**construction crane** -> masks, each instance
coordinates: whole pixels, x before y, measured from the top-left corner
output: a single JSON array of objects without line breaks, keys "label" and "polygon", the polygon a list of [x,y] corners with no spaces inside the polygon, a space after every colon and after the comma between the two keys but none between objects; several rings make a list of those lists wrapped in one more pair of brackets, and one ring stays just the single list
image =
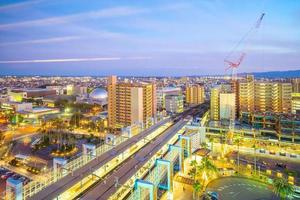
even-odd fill
[{"label": "construction crane", "polygon": [[244,58],[246,54],[244,53],[243,52],[237,62],[233,62],[225,59],[224,62],[228,64],[229,66],[224,70],[226,71],[230,69],[232,69],[232,80],[237,80],[237,72],[236,74],[237,69],[240,65]]},{"label": "construction crane", "polygon": [[230,61],[229,58],[236,50],[241,44],[245,42],[246,38],[247,40],[248,38],[254,30],[256,30],[260,28],[262,21],[265,15],[265,13],[262,13],[259,18],[256,22],[254,26],[252,26],[248,32],[242,37],[230,52],[225,58],[224,61],[225,64],[228,65],[225,69],[225,71],[232,69],[232,79],[234,82],[237,78],[237,68],[239,67],[243,60],[246,55],[246,53],[244,52],[241,53],[240,57],[237,62]]},{"label": "construction crane", "polygon": [[[243,43],[245,43],[245,42],[254,31],[260,28],[262,21],[266,13],[262,13],[254,25],[248,31],[238,42],[230,52],[225,58],[224,60],[224,64],[228,66],[225,68],[225,72],[231,69],[232,91],[236,94],[238,90],[237,87],[238,87],[237,82],[237,70],[243,61],[246,55],[245,51],[241,53],[240,54],[239,58],[235,61],[233,61],[229,59],[233,55],[231,54],[236,53],[236,49]],[[225,112],[227,117],[229,115],[230,120],[229,125],[229,130],[227,134],[227,139],[231,144],[232,142],[233,135],[234,131],[234,126],[235,116],[236,114],[230,105],[228,105],[227,104]],[[238,107],[238,104],[237,95],[236,96],[236,107]]]}]

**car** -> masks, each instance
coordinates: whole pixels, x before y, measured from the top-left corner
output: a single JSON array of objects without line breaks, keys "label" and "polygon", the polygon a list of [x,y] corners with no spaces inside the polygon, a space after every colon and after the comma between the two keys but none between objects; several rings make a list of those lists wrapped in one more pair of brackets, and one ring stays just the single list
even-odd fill
[{"label": "car", "polygon": [[260,149],[259,152],[262,153],[266,153],[266,150],[264,149]]},{"label": "car", "polygon": [[30,181],[31,180],[27,178],[23,181],[23,185],[25,185],[29,183]]},{"label": "car", "polygon": [[264,161],[263,161],[260,163],[264,166],[268,166],[268,164]]},{"label": "car", "polygon": [[276,165],[277,167],[285,169],[287,166],[286,164],[282,163],[276,163]]},{"label": "car", "polygon": [[14,175],[14,173],[9,171],[10,172],[6,172],[3,176],[2,174],[1,179],[4,179],[5,180]]},{"label": "car", "polygon": [[289,157],[293,158],[297,158],[297,155],[293,153],[289,155],[291,156]]},{"label": "car", "polygon": [[18,174],[15,174],[11,177],[16,180],[17,180],[21,178],[22,176]]},{"label": "car", "polygon": [[279,155],[282,156],[286,156],[286,153],[284,152],[279,152]]},{"label": "car", "polygon": [[269,154],[274,155],[276,154],[274,150],[270,150],[269,153]]},{"label": "car", "polygon": [[0,175],[3,175],[7,173],[9,171],[4,169],[3,171],[1,168],[0,173]]},{"label": "car", "polygon": [[211,192],[210,195],[212,200],[218,200],[219,198],[218,199],[219,196],[217,192]]}]

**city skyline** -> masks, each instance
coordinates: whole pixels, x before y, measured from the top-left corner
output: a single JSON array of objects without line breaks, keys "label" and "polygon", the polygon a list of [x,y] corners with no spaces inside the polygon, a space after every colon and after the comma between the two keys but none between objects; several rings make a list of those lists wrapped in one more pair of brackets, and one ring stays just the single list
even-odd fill
[{"label": "city skyline", "polygon": [[[209,74],[225,74],[224,58],[249,29],[253,26],[260,15],[264,12],[266,16],[259,30],[248,38],[243,47],[237,50],[241,52],[246,51],[246,57],[238,72],[277,71],[299,69],[299,60],[300,28],[298,19],[300,15],[300,1],[266,1],[248,2],[230,1],[226,2],[218,1],[179,1],[175,2],[169,1],[134,2],[130,1],[114,2],[103,2],[93,1],[88,5],[81,1],[72,1],[72,7],[69,1],[54,1],[34,0],[32,1],[5,1],[0,4],[0,47],[1,51],[0,58],[1,75],[96,75],[103,76],[111,74],[121,75],[154,76],[204,75]],[[237,59],[237,56],[231,58]]]}]

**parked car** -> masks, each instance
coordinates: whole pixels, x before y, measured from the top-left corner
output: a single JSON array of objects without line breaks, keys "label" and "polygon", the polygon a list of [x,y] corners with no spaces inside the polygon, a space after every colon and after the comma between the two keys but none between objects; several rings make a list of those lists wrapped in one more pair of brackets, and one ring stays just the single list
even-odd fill
[{"label": "parked car", "polygon": [[21,178],[22,176],[18,174],[15,174],[11,177],[16,180]]},{"label": "parked car", "polygon": [[269,154],[274,155],[276,154],[275,151],[271,150],[270,149]]},{"label": "parked car", "polygon": [[279,155],[282,156],[286,156],[286,152],[279,152]]},{"label": "parked car", "polygon": [[266,150],[264,149],[260,149],[259,152],[262,153],[266,153]]},{"label": "parked car", "polygon": [[219,196],[217,192],[211,192],[210,195],[212,200],[218,200],[219,198]]},{"label": "parked car", "polygon": [[297,155],[293,153],[289,155],[291,156],[289,157],[293,158],[297,158]]},{"label": "parked car", "polygon": [[4,179],[5,180],[14,175],[14,173],[9,171],[10,172],[6,172],[3,176],[2,174],[1,179]]},{"label": "parked car", "polygon": [[276,163],[276,166],[284,169],[288,166],[287,165],[283,163]]}]

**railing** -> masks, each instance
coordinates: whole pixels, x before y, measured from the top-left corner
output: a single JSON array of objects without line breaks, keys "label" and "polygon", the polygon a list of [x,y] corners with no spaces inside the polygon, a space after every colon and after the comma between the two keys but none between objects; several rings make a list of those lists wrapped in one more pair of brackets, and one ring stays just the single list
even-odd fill
[{"label": "railing", "polygon": [[[96,157],[94,157],[86,155],[81,155],[75,159],[67,163],[64,167],[64,172],[56,172],[52,169],[47,173],[46,174],[44,179],[40,181],[32,181],[23,187],[23,199],[26,199],[32,196],[48,186],[56,182],[67,175],[73,172],[73,171],[82,167],[97,157],[112,149],[113,145],[103,144],[97,148],[96,149]],[[116,138],[116,145],[120,144],[128,139],[121,136],[120,136]],[[12,198],[5,198],[8,199],[14,199]]]}]

